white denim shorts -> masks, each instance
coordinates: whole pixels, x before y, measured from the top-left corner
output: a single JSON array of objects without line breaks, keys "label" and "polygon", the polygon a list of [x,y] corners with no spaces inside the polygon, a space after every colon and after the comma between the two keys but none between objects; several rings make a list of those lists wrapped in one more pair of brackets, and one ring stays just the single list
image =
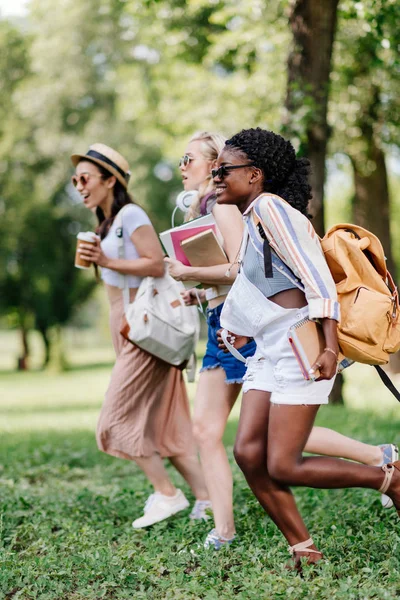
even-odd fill
[{"label": "white denim shorts", "polygon": [[[288,340],[289,327],[308,315],[308,306],[300,309],[285,309],[265,299],[270,305],[275,318],[255,336],[257,347],[256,353],[246,361],[247,369],[244,379],[243,392],[245,393],[251,390],[259,390],[271,393],[271,402],[277,404],[300,405],[314,405],[327,404],[329,395],[332,389],[335,378],[318,382],[309,381],[304,379]],[[268,303],[265,308],[268,310]]]}]

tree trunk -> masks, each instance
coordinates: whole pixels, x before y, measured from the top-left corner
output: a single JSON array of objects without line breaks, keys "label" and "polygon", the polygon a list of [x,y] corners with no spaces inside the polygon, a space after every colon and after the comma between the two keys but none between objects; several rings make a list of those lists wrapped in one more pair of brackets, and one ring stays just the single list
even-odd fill
[{"label": "tree trunk", "polygon": [[319,235],[324,234],[324,210],[323,205],[325,173],[325,162],[328,138],[330,133],[327,121],[327,112],[332,51],[336,27],[338,0],[294,0],[289,20],[293,36],[293,47],[288,58],[288,78],[286,104],[286,122],[284,128],[289,137],[299,139],[301,153],[309,158],[312,166],[311,183],[313,190],[313,198],[310,204],[310,212],[314,215],[313,224]]},{"label": "tree trunk", "polygon": [[338,374],[336,377],[331,393],[329,397],[329,403],[332,404],[344,404],[342,392],[343,390],[343,383],[344,383],[342,374]]},{"label": "tree trunk", "polygon": [[[288,58],[288,77],[286,103],[286,117],[284,124],[284,131],[294,142],[297,137],[300,145],[299,152],[309,158],[312,170],[310,180],[313,192],[313,198],[310,204],[310,212],[313,216],[313,225],[320,236],[324,235],[324,199],[325,161],[330,130],[327,121],[327,113],[332,52],[336,28],[338,0],[293,0],[289,21],[293,36],[293,47]],[[342,377],[338,376],[330,396],[330,401],[336,404],[343,403],[342,392]]]},{"label": "tree trunk", "polygon": [[48,334],[48,329],[45,327],[38,327],[38,330],[42,337],[45,349],[45,355],[42,367],[44,369],[47,367],[50,361],[51,353],[51,343],[50,338]]},{"label": "tree trunk", "polygon": [[390,224],[390,201],[387,172],[384,153],[377,143],[375,128],[379,122],[380,90],[375,86],[371,89],[370,104],[360,111],[357,125],[363,134],[358,147],[362,149],[354,156],[350,156],[353,166],[355,193],[352,209],[353,209],[352,217],[355,223],[373,232],[380,240],[384,248],[387,261],[387,267],[396,280],[396,270],[391,247]]},{"label": "tree trunk", "polygon": [[[352,216],[354,223],[364,227],[376,235],[380,240],[384,248],[388,269],[396,280],[396,267],[392,252],[390,230],[390,200],[384,152],[377,146],[373,134],[368,140],[364,139],[368,144],[368,154],[363,161],[357,161],[352,158],[355,192],[353,200],[353,212]],[[400,373],[400,351],[390,356],[389,368],[392,373]],[[368,170],[364,166],[368,164]]]},{"label": "tree trunk", "polygon": [[22,355],[18,357],[18,365],[17,367],[18,371],[23,371],[28,370],[28,360],[30,352],[29,350],[28,335],[28,331],[23,318],[20,327],[21,341],[22,351]]}]

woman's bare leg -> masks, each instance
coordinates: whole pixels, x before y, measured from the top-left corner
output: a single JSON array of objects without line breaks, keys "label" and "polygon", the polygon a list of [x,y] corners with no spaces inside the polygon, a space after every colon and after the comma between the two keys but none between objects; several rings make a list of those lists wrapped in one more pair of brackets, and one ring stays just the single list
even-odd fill
[{"label": "woman's bare leg", "polygon": [[319,406],[271,404],[268,445],[268,470],[271,477],[286,485],[322,488],[336,488],[361,487],[379,489],[383,480],[383,474],[381,468],[362,465],[351,462],[344,462],[340,459],[320,456],[316,457],[303,457],[302,453],[310,433]]},{"label": "woman's bare leg", "polygon": [[153,486],[155,491],[167,496],[174,496],[177,490],[168,477],[163,460],[158,454],[156,454],[150,457],[138,457],[134,458],[135,462],[144,473],[149,481]]},{"label": "woman's bare leg", "polygon": [[370,445],[353,439],[327,428],[314,426],[306,443],[305,451],[309,453],[349,459],[357,462],[372,466],[379,466],[382,462],[382,452],[379,446]]},{"label": "woman's bare leg", "polygon": [[180,456],[170,457],[169,460],[187,482],[190,486],[196,499],[199,500],[208,500],[209,497],[202,468],[197,455],[182,455]]},{"label": "woman's bare leg", "polygon": [[[349,462],[344,463],[339,459],[317,457],[303,458],[302,452],[309,435],[319,406],[301,406],[275,405],[270,403],[268,393],[253,390],[244,395],[237,439],[235,446],[235,457],[256,497],[280,529],[291,545],[304,541],[310,537],[288,487],[289,485],[328,488],[363,487],[379,489],[385,479],[381,469]],[[400,476],[397,475],[396,494],[400,501]]]},{"label": "woman's bare leg", "polygon": [[219,535],[225,538],[232,538],[235,532],[233,513],[233,484],[232,475],[227,455],[222,440],[226,424],[233,405],[241,390],[241,384],[225,384],[225,373],[222,367],[201,372],[195,399],[193,420],[194,426],[194,435],[199,448],[202,466],[209,495],[212,505],[216,529]]},{"label": "woman's bare leg", "polygon": [[239,424],[234,451],[236,461],[243,472],[250,487],[261,505],[285,536],[291,546],[310,537],[306,527],[299,513],[293,496],[289,488],[273,480],[268,473],[267,464],[267,454],[270,414],[270,393],[254,390],[243,394]]}]

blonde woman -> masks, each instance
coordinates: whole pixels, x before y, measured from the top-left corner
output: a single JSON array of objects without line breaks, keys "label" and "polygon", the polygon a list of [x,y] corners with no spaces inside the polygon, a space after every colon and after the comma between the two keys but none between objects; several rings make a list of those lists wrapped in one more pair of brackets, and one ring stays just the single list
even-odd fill
[{"label": "blonde woman", "polygon": [[[203,296],[207,301],[208,340],[194,403],[194,436],[199,448],[201,460],[214,516],[215,526],[206,537],[205,547],[219,549],[224,545],[232,543],[235,537],[235,528],[233,512],[233,482],[227,455],[222,440],[227,420],[241,389],[246,366],[231,355],[226,353],[218,347],[217,332],[220,328],[220,316],[226,296],[237,273],[237,259],[243,231],[243,219],[236,206],[217,205],[211,174],[211,170],[218,155],[225,145],[225,138],[218,133],[200,132],[191,138],[180,161],[180,167],[184,190],[199,190],[199,198],[192,205],[188,214],[189,219],[212,212],[224,239],[224,248],[228,258],[227,264],[210,267],[188,267],[176,260],[168,259],[170,274],[178,280],[194,280],[202,282],[205,292]],[[311,453],[338,456],[371,465],[379,465],[397,460],[397,448],[393,445],[373,446],[353,440],[327,428],[313,427],[305,449]],[[246,357],[252,356],[257,348],[253,340],[239,350]],[[184,297],[187,304],[197,303],[195,291],[187,291]],[[231,265],[229,277],[225,275]],[[386,497],[389,506],[391,501]]]},{"label": "blonde woman", "polygon": [[[174,487],[164,467],[163,457],[167,457],[190,485],[196,498],[190,518],[199,519],[204,516],[204,502],[207,506],[208,496],[194,444],[187,395],[181,371],[167,364],[124,339],[120,333],[124,311],[122,290],[126,277],[130,290],[130,296],[133,301],[143,276],[162,276],[164,272],[162,249],[150,220],[144,210],[134,203],[127,190],[130,174],[128,163],[118,152],[103,144],[93,144],[85,155],[74,154],[71,158],[76,171],[72,179],[86,207],[96,213],[99,224],[98,231],[101,240],[94,245],[82,245],[82,257],[101,267],[101,274],[110,304],[110,325],[116,360],[97,427],[97,441],[99,449],[113,456],[134,461],[144,473],[154,489],[144,506],[144,514],[133,522],[133,528],[143,528],[165,519],[189,506],[188,501],[181,490]],[[123,236],[125,258],[118,258],[118,239]],[[123,207],[122,232],[114,219]]]}]

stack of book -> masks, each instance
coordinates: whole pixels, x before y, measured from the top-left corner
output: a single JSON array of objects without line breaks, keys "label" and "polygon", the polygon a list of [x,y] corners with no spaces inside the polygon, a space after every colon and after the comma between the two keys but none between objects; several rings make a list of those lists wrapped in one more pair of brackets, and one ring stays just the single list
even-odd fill
[{"label": "stack of book", "polygon": [[[217,227],[213,217],[211,214],[187,222],[180,226],[165,231],[160,234],[160,238],[163,246],[168,256],[177,260],[188,266],[203,267],[225,264],[228,260],[222,246],[222,237]],[[184,282],[185,287],[195,287],[199,282]]]}]

